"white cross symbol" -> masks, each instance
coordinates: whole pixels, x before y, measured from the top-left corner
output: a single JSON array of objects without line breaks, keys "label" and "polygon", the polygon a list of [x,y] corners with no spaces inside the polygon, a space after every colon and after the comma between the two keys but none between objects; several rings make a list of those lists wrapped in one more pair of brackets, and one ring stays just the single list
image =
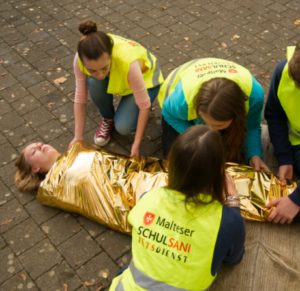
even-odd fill
[{"label": "white cross symbol", "polygon": [[152,221],[153,219],[154,218],[150,215],[146,216],[146,222],[148,223]]}]

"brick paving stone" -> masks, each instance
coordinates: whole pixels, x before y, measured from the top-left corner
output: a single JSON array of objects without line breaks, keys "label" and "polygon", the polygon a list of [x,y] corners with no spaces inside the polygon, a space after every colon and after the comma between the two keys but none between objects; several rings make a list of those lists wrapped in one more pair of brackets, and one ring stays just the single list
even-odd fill
[{"label": "brick paving stone", "polygon": [[34,69],[33,68],[29,63],[23,60],[22,61],[14,65],[7,67],[7,69],[13,76],[17,77],[26,73],[27,73]]},{"label": "brick paving stone", "polygon": [[17,254],[18,255],[22,253],[40,241],[44,238],[44,234],[43,233],[32,219],[27,219],[12,229],[3,234],[3,237],[9,245],[13,252]]},{"label": "brick paving stone", "polygon": [[6,243],[2,237],[0,235],[0,250],[4,248],[6,245]]},{"label": "brick paving stone", "polygon": [[15,274],[19,272],[22,268],[20,264],[12,251],[7,247],[6,248],[0,251],[0,284],[4,282]]},{"label": "brick paving stone", "polygon": [[44,124],[37,128],[36,127],[36,131],[45,142],[47,143],[52,140],[63,134],[63,133],[67,131],[67,128],[61,124],[58,120],[52,120]]},{"label": "brick paving stone", "polygon": [[36,282],[39,289],[39,290],[44,291],[53,291],[62,290],[64,284],[68,285],[68,291],[72,291],[77,290],[79,289],[76,289],[82,285],[77,275],[76,274],[69,266],[64,260],[63,262],[56,266],[46,273],[39,278],[38,278]]},{"label": "brick paving stone", "polygon": [[35,199],[35,195],[31,193],[23,193],[19,191],[15,185],[14,185],[10,187],[10,190],[13,194],[18,200],[20,204],[24,205],[31,201]]},{"label": "brick paving stone", "polygon": [[13,110],[13,108],[3,99],[1,100],[0,101],[0,115],[3,115]]},{"label": "brick paving stone", "polygon": [[45,206],[41,204],[35,199],[34,200],[26,205],[25,204],[25,208],[28,213],[35,221],[38,225],[39,225],[48,220],[59,213],[62,210],[60,210],[56,208]]},{"label": "brick paving stone", "polygon": [[15,112],[11,112],[11,113],[6,114],[0,118],[0,130],[5,133],[6,132],[19,126],[25,123],[24,119],[21,117]]},{"label": "brick paving stone", "polygon": [[6,143],[0,146],[0,165],[5,165],[9,162],[11,161],[16,160],[18,154],[16,150],[12,147],[11,146],[9,143]]},{"label": "brick paving stone", "polygon": [[127,235],[119,233],[117,233],[111,230],[109,230],[99,236],[96,240],[111,258],[116,259],[117,259],[123,255],[123,254],[131,249],[131,237]]},{"label": "brick paving stone", "polygon": [[10,201],[1,206],[0,219],[0,223],[2,223],[14,218],[11,222],[8,222],[8,223],[1,226],[0,231],[1,234],[4,233],[27,218],[29,216],[28,215],[22,205],[15,199],[14,199]]},{"label": "brick paving stone", "polygon": [[71,237],[81,229],[80,225],[79,224],[70,214],[66,212],[62,212],[41,225],[41,227],[44,232],[54,245],[58,245],[60,244],[64,241]]},{"label": "brick paving stone", "polygon": [[23,115],[41,106],[41,103],[33,97],[34,96],[29,95],[15,102],[11,103],[11,105],[15,110],[19,112],[20,115]]},{"label": "brick paving stone", "polygon": [[12,162],[4,166],[0,167],[0,177],[4,183],[8,186],[12,186],[14,183],[14,176],[16,172],[16,169],[14,165],[14,162]]},{"label": "brick paving stone", "polygon": [[[115,276],[119,269],[115,263],[110,259],[106,253],[102,252],[83,266],[76,271],[77,273],[83,281],[87,282],[91,282],[95,283],[95,286],[90,287],[90,291],[91,290],[95,291],[98,287],[98,283],[101,283],[103,287],[107,287]],[[104,272],[108,275],[107,279],[103,278],[103,272]]]},{"label": "brick paving stone", "polygon": [[50,269],[60,262],[62,259],[61,255],[55,249],[48,239],[44,239],[36,245],[22,254],[18,257],[21,263],[25,268],[28,272],[31,278],[36,279]]},{"label": "brick paving stone", "polygon": [[10,188],[8,188],[3,184],[4,183],[0,181],[0,205],[1,205],[14,198],[14,197],[11,193],[9,189]]},{"label": "brick paving stone", "polygon": [[3,285],[0,286],[0,291],[4,291],[23,290],[37,291],[38,290],[35,284],[24,270],[23,269],[20,273],[26,276],[26,280],[24,283],[24,281],[18,274],[14,276],[3,284]]},{"label": "brick paving stone", "polygon": [[37,137],[37,135],[28,124],[26,124],[7,132],[5,135],[11,144],[15,147],[17,147],[22,145],[29,141],[30,141]]},{"label": "brick paving stone", "polygon": [[108,229],[108,228],[100,224],[90,220],[82,216],[79,216],[77,220],[80,222],[80,226],[86,230],[93,238],[97,237],[102,233]]},{"label": "brick paving stone", "polygon": [[7,142],[7,140],[0,132],[0,145]]},{"label": "brick paving stone", "polygon": [[34,128],[36,128],[42,124],[48,121],[53,119],[52,115],[46,108],[42,107],[40,108],[39,108],[24,115],[24,119]]},{"label": "brick paving stone", "polygon": [[84,264],[93,257],[102,251],[102,250],[99,246],[85,230],[82,230],[74,236],[65,242],[61,244],[58,248],[59,252],[63,255],[72,268],[76,269],[80,267],[80,266]]},{"label": "brick paving stone", "polygon": [[[57,90],[49,81],[46,80],[39,83],[28,88],[28,92],[29,90],[35,97],[39,99],[40,98],[51,93]],[[43,101],[42,102],[43,104]]]},{"label": "brick paving stone", "polygon": [[117,263],[120,268],[124,268],[124,267],[128,266],[132,258],[132,254],[130,249],[129,253],[128,253],[124,255],[120,258],[117,261]]}]

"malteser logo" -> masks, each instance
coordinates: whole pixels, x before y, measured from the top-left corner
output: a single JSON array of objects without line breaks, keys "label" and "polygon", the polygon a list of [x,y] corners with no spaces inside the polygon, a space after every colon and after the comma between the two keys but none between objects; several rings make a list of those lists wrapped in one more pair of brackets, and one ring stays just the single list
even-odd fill
[{"label": "malteser logo", "polygon": [[237,73],[237,70],[233,69],[229,69],[228,72],[231,73]]},{"label": "malteser logo", "polygon": [[156,214],[151,213],[147,211],[144,216],[143,222],[145,226],[147,226],[153,223],[153,222],[155,218]]}]

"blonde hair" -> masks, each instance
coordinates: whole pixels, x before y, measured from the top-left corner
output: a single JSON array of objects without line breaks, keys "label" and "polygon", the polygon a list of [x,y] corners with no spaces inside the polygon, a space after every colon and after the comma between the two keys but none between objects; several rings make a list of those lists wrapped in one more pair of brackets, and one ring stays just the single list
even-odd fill
[{"label": "blonde hair", "polygon": [[15,184],[19,191],[24,192],[36,193],[39,186],[42,180],[44,180],[45,176],[43,174],[39,173],[33,173],[31,164],[27,161],[24,154],[25,150],[23,150],[15,163],[15,165],[18,169],[16,174],[15,175]]}]

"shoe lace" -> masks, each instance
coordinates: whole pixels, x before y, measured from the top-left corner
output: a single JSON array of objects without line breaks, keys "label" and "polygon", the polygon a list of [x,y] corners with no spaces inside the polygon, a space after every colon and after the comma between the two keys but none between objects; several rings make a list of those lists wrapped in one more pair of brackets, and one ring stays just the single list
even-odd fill
[{"label": "shoe lace", "polygon": [[98,137],[105,136],[110,133],[111,130],[113,126],[113,120],[111,120],[103,119],[103,120],[97,135]]}]

